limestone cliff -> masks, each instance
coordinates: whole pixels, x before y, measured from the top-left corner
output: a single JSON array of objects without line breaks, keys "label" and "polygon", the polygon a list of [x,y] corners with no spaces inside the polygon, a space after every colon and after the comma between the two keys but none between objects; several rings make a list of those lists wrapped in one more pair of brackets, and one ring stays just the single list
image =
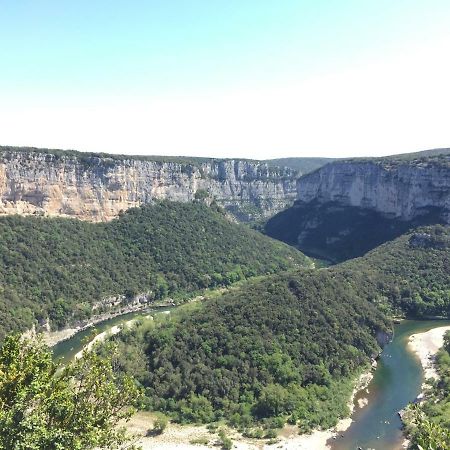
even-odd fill
[{"label": "limestone cliff", "polygon": [[410,220],[427,213],[433,208],[437,210],[445,221],[450,222],[450,154],[413,160],[397,160],[387,159],[337,161],[327,165],[314,172],[301,177],[297,182],[298,198],[300,202],[307,203],[314,201],[322,204],[333,202],[342,205],[358,207],[377,211],[388,217]]},{"label": "limestone cliff", "polygon": [[406,232],[411,228],[429,224],[450,223],[450,156],[448,152],[441,155],[424,156],[423,154],[366,160],[336,161],[300,178],[297,183],[298,198],[292,207],[276,215],[267,222],[265,229],[267,234],[297,247],[307,254],[336,262],[362,255],[373,248]]},{"label": "limestone cliff", "polygon": [[74,152],[48,151],[33,149],[19,149],[3,147],[0,153],[0,214],[35,214],[70,217],[94,221],[107,221],[117,216],[121,211],[160,199],[186,202],[205,197],[215,200],[239,220],[246,221],[271,216],[292,203],[296,196],[296,171],[286,168],[273,168],[262,162],[243,160],[192,159],[182,158],[120,157],[113,155],[97,155]]}]

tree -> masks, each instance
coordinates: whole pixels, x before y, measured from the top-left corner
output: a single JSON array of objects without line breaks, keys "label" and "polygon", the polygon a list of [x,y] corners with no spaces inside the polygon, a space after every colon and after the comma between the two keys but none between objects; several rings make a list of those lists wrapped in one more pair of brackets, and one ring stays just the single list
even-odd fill
[{"label": "tree", "polygon": [[430,421],[417,404],[412,409],[412,419],[411,423],[413,424],[411,440],[412,442],[411,448],[416,448],[420,450],[450,450],[450,431],[439,425]]},{"label": "tree", "polygon": [[112,360],[101,357],[93,351],[84,353],[84,357],[61,368],[53,361],[51,352],[40,340],[9,336],[5,340],[0,350],[0,450],[51,450],[55,449],[87,450],[95,448],[100,449],[129,449],[134,448],[124,428],[116,426],[120,420],[128,420],[134,411],[132,406],[140,399],[140,393],[134,382],[129,376],[116,374]]}]

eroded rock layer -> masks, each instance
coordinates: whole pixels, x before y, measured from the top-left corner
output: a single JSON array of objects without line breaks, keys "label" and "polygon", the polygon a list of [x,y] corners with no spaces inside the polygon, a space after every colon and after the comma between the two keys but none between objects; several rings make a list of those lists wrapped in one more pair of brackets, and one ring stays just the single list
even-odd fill
[{"label": "eroded rock layer", "polygon": [[271,216],[293,202],[296,197],[296,171],[286,168],[270,168],[266,163],[243,160],[216,160],[212,159],[172,161],[113,157],[29,150],[3,150],[0,154],[0,214],[38,214],[52,216],[74,217],[85,220],[106,221],[116,217],[121,211],[160,199],[187,202],[199,198],[214,199],[239,220],[247,221]]}]

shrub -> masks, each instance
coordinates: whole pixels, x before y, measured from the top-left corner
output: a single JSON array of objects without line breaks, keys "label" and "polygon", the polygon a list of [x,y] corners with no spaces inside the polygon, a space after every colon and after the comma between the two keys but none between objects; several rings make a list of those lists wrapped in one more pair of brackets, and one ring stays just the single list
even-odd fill
[{"label": "shrub", "polygon": [[168,423],[168,418],[163,414],[158,414],[153,423],[153,427],[152,430],[153,434],[162,434],[167,427]]},{"label": "shrub", "polygon": [[231,450],[233,446],[232,440],[228,437],[226,435],[224,430],[220,430],[218,434],[219,436],[219,442],[221,446],[222,450]]}]

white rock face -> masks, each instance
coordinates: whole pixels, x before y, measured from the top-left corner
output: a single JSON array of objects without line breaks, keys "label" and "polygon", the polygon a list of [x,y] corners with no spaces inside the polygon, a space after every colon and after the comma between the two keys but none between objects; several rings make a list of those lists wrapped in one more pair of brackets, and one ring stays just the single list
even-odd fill
[{"label": "white rock face", "polygon": [[369,161],[338,161],[327,165],[312,173],[302,177],[297,181],[298,200],[307,203],[315,200],[320,203],[335,202],[340,204],[360,207],[375,210],[391,217],[409,220],[424,213],[431,208],[439,209],[442,218],[450,224],[450,156],[438,160],[432,158],[425,161],[408,161],[391,163],[379,160]]},{"label": "white rock face", "polygon": [[273,215],[290,204],[296,199],[296,172],[289,169],[273,169],[263,163],[240,160],[208,160],[204,162],[186,163],[80,156],[55,155],[50,153],[19,151],[3,151],[0,155],[0,214],[32,214],[71,217],[94,221],[107,221],[117,216],[121,211],[148,203],[156,199],[165,199],[184,202],[192,201],[199,191],[214,199],[241,221]]}]

